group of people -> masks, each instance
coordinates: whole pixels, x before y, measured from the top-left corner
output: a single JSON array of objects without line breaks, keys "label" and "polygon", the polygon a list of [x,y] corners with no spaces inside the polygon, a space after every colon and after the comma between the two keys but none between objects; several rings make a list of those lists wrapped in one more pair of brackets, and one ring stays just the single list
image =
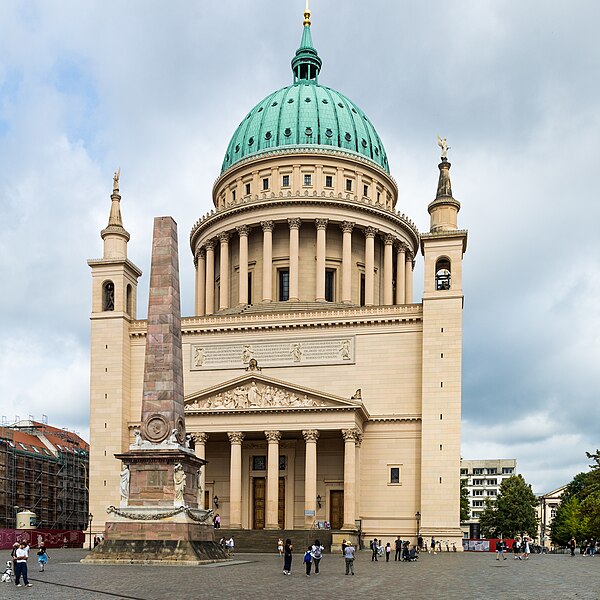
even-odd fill
[{"label": "group of people", "polygon": [[[589,539],[586,539],[581,543],[580,548],[580,554],[585,557],[586,556],[593,556],[596,554],[598,541],[593,538]],[[573,536],[569,542],[568,547],[571,553],[571,556],[575,556],[575,550],[577,547],[577,541]]]},{"label": "group of people", "polygon": [[233,554],[235,544],[234,541],[233,536],[231,536],[227,539],[224,537],[221,538],[219,543],[222,548],[226,551],[229,556],[232,556]]},{"label": "group of people", "polygon": [[[304,553],[303,560],[305,567],[305,573],[307,577],[311,577],[311,572],[314,566],[314,575],[320,574],[320,563],[323,555],[324,547],[318,539],[315,539],[313,544],[308,545]],[[293,545],[290,538],[286,538],[285,544],[281,538],[278,541],[278,553],[283,556],[284,561],[282,574],[291,576],[293,552]],[[344,538],[341,548],[345,563],[345,574],[354,576],[354,562],[356,550],[352,542],[347,542]]]},{"label": "group of people", "polygon": [[[30,548],[26,539],[19,542],[15,542],[12,549],[11,554],[15,583],[18,588],[24,585],[27,587],[33,587],[29,581],[28,576],[28,564]],[[40,572],[45,571],[45,567],[48,561],[48,553],[44,542],[42,541],[39,545],[37,553],[39,568]],[[20,582],[22,578],[23,583]]]},{"label": "group of people", "polygon": [[496,543],[496,560],[506,560],[507,558],[506,553],[510,550],[512,550],[515,560],[528,560],[531,553],[532,538],[531,538],[526,535],[522,537],[517,536],[514,541],[511,549],[504,539],[500,538]]}]

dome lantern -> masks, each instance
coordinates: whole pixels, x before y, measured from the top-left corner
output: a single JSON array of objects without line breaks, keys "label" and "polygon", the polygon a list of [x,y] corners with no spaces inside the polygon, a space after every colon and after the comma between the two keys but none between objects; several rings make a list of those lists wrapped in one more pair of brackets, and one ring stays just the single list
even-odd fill
[{"label": "dome lantern", "polygon": [[297,51],[291,62],[292,69],[294,76],[294,83],[301,82],[313,82],[318,83],[318,75],[322,65],[322,61],[313,45],[310,27],[311,23],[310,18],[311,13],[308,7],[308,0],[307,1],[304,13],[304,27],[300,46]]}]

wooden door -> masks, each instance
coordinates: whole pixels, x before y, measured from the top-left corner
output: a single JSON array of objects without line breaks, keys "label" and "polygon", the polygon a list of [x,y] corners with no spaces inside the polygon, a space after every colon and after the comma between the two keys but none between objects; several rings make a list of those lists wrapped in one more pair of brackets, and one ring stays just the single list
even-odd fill
[{"label": "wooden door", "polygon": [[330,493],[330,521],[331,529],[337,530],[342,529],[344,516],[344,494],[343,490],[332,490]]},{"label": "wooden door", "polygon": [[266,493],[266,479],[255,477],[253,480],[253,529],[264,529],[265,525],[265,511],[266,505],[265,501]]},{"label": "wooden door", "polygon": [[213,504],[211,499],[211,495],[209,491],[205,489],[204,496],[204,507],[205,509],[209,509],[213,508]]},{"label": "wooden door", "polygon": [[285,529],[285,478],[280,476],[279,480],[278,503],[278,525],[280,529]]}]

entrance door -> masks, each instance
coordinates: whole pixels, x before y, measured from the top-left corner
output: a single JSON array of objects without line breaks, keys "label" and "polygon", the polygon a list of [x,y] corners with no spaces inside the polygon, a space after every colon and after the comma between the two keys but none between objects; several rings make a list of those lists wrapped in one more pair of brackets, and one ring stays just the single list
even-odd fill
[{"label": "entrance door", "polygon": [[332,490],[330,493],[330,521],[331,529],[338,530],[342,528],[344,515],[344,494],[343,490]]},{"label": "entrance door", "polygon": [[204,495],[204,508],[206,509],[210,509],[212,508],[212,504],[210,492],[207,490],[205,490]]},{"label": "entrance door", "polygon": [[285,529],[285,478],[280,476],[279,480],[278,503],[278,525],[280,529]]},{"label": "entrance door", "polygon": [[254,509],[253,516],[253,529],[264,529],[265,525],[265,514],[266,478],[259,478],[255,477],[253,480],[253,505]]}]

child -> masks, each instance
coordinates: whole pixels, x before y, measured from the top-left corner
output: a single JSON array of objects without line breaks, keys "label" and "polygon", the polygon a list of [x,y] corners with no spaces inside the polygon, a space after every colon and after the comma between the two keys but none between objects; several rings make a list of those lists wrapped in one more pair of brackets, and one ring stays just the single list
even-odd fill
[{"label": "child", "polygon": [[280,556],[283,556],[284,547],[282,538],[280,538],[278,539],[277,548]]},{"label": "child", "polygon": [[40,566],[40,572],[44,572],[45,566],[48,561],[48,556],[46,548],[43,540],[40,544],[39,549],[37,553],[39,566]]},{"label": "child", "polygon": [[390,542],[388,542],[385,548],[386,562],[389,562],[391,551],[391,546]]},{"label": "child", "polygon": [[309,577],[311,572],[312,561],[312,557],[311,553],[312,547],[313,546],[309,545],[304,555],[304,561],[306,569],[306,576]]}]

